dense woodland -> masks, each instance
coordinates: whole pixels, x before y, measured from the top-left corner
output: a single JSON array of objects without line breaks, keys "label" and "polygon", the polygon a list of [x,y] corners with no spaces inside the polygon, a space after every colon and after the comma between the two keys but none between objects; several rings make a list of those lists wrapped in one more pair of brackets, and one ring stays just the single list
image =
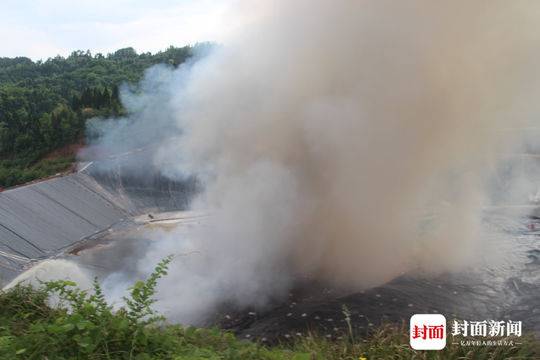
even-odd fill
[{"label": "dense woodland", "polygon": [[122,114],[124,110],[119,99],[119,87],[124,83],[134,83],[140,80],[145,69],[155,64],[164,63],[175,67],[182,63],[192,55],[192,47],[171,48],[155,54],[147,53],[137,54],[133,48],[124,48],[108,55],[97,54],[93,55],[88,51],[76,51],[66,58],[58,56],[44,61],[33,61],[26,57],[8,58],[0,58],[0,187],[5,188],[48,176],[69,168],[73,161],[73,154],[59,150],[71,144],[81,143],[83,139],[86,119],[97,116],[117,116]]}]

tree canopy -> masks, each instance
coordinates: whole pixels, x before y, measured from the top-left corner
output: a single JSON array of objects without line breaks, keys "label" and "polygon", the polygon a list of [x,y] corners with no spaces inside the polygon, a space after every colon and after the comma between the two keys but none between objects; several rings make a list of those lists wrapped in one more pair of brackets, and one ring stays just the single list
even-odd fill
[{"label": "tree canopy", "polygon": [[[123,109],[119,99],[118,88],[122,83],[137,83],[142,77],[145,69],[156,64],[167,64],[176,68],[192,55],[193,48],[189,46],[179,48],[170,46],[167,50],[153,54],[148,52],[139,54],[132,48],[123,48],[107,55],[99,54],[92,55],[90,51],[74,51],[66,58],[59,56],[42,61],[33,61],[27,57],[0,58],[0,187],[12,186],[58,172],[58,166],[44,165],[43,157],[49,153],[64,146],[82,141],[86,119],[95,116],[114,116],[122,114]],[[55,159],[54,163],[69,164],[68,159]]]}]

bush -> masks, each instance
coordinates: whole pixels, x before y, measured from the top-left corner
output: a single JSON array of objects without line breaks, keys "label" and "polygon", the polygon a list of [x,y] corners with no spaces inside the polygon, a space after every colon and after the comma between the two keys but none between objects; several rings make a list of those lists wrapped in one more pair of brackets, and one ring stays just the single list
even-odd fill
[{"label": "bush", "polygon": [[5,188],[30,182],[39,179],[54,175],[58,173],[63,172],[70,169],[75,160],[74,156],[68,156],[66,157],[60,157],[53,159],[45,159],[37,161],[33,159],[0,160],[0,187]]},{"label": "bush", "polygon": [[[354,359],[527,359],[539,358],[538,345],[532,337],[521,339],[522,344],[518,347],[462,347],[450,344],[444,351],[414,351],[408,345],[408,334],[403,328],[385,326],[375,331],[369,339],[357,342],[351,336],[346,340],[333,341],[314,335],[310,335],[296,342],[273,347],[267,347],[251,342],[237,340],[233,334],[216,329],[202,329],[167,324],[164,319],[152,310],[157,282],[165,274],[172,258],[168,257],[160,262],[147,280],[138,282],[131,288],[124,307],[115,312],[106,301],[101,288],[96,279],[91,292],[78,289],[74,283],[67,281],[55,281],[44,283],[40,290],[21,285],[0,294],[0,359],[174,359],[178,360],[199,359],[265,359],[269,360]],[[57,296],[60,301],[58,306],[50,307],[47,300],[52,296]]]}]

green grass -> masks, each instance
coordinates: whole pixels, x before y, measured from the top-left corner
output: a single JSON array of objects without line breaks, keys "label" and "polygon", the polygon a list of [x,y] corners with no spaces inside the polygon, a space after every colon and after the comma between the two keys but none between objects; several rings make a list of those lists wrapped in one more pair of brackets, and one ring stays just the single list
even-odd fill
[{"label": "green grass", "polygon": [[72,166],[75,160],[75,156],[65,156],[52,159],[42,159],[35,162],[32,162],[25,159],[7,160],[0,160],[0,187],[5,188],[26,183],[35,180],[48,177],[67,170]]},{"label": "green grass", "polygon": [[[7,359],[206,359],[266,359],[271,360],[352,359],[534,359],[539,357],[538,344],[532,337],[520,338],[521,345],[514,347],[463,347],[450,344],[444,351],[414,351],[408,345],[408,334],[403,328],[388,325],[378,329],[368,339],[355,341],[348,339],[334,341],[312,334],[292,343],[269,347],[252,342],[238,340],[233,334],[216,329],[203,329],[169,324],[151,309],[156,285],[160,277],[166,274],[167,266],[171,259],[167,258],[159,264],[153,274],[145,281],[139,281],[130,290],[130,296],[125,299],[126,306],[116,312],[107,304],[97,281],[92,292],[81,291],[72,282],[58,281],[44,283],[39,290],[21,285],[0,294],[0,359]],[[53,295],[60,298],[60,304],[54,307],[48,306],[48,299]]]}]

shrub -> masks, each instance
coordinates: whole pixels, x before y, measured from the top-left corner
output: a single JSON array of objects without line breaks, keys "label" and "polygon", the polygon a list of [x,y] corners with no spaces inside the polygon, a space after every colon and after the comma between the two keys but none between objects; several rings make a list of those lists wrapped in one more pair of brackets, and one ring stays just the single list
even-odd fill
[{"label": "shrub", "polygon": [[[203,329],[166,324],[164,318],[151,309],[158,280],[167,273],[167,267],[173,257],[168,257],[159,263],[147,280],[136,282],[125,299],[125,306],[116,311],[107,303],[99,283],[95,279],[92,292],[78,289],[75,283],[67,281],[46,282],[38,289],[20,285],[8,291],[0,293],[0,359],[173,359],[178,360],[211,359],[256,359],[277,360],[386,359],[529,359],[538,358],[538,342],[532,337],[522,338],[520,347],[462,347],[450,344],[442,351],[414,351],[408,345],[408,336],[405,329],[387,325],[375,331],[369,339],[361,340],[353,338],[351,334],[346,340],[332,341],[313,334],[289,344],[267,347],[251,342],[237,340],[233,334],[216,329]],[[47,305],[50,296],[58,296],[60,303],[54,307]],[[348,311],[345,307],[344,313],[346,322]]]}]

